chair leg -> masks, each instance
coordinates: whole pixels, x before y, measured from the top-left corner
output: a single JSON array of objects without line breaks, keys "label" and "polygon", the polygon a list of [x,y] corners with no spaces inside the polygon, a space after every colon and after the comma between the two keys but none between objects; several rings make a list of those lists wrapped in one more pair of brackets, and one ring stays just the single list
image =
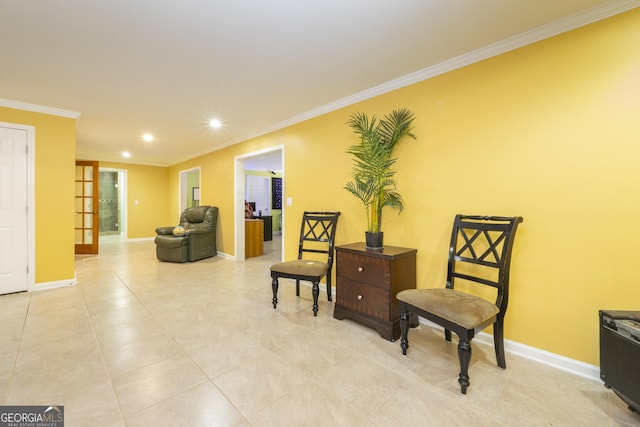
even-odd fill
[{"label": "chair leg", "polygon": [[318,281],[314,281],[312,285],[313,304],[313,308],[314,316],[317,316],[318,308],[319,287],[319,283]]},{"label": "chair leg", "polygon": [[452,339],[451,335],[451,331],[450,330],[445,328],[444,333],[445,331],[445,339],[450,342]]},{"label": "chair leg", "polygon": [[400,316],[401,341],[400,343],[403,355],[406,355],[409,345],[408,341],[409,319],[409,312],[405,309],[401,311]]},{"label": "chair leg", "polygon": [[471,356],[471,346],[469,341],[461,339],[459,339],[458,348],[458,353],[460,364],[460,370],[459,377],[458,381],[461,387],[462,394],[466,394],[467,387],[470,385],[468,373],[468,369],[470,364]]},{"label": "chair leg", "polygon": [[331,272],[329,272],[326,278],[326,285],[327,291],[328,301],[332,301],[332,295],[331,282],[331,278],[330,276]]},{"label": "chair leg", "polygon": [[275,310],[278,300],[277,301],[278,282],[278,278],[273,276],[272,283],[273,298],[272,301],[273,307]]},{"label": "chair leg", "polygon": [[500,368],[506,369],[506,362],[504,348],[504,324],[502,319],[498,319],[494,325],[494,344],[497,363]]},{"label": "chair leg", "polygon": [[296,296],[300,297],[300,280],[297,280],[296,278]]}]

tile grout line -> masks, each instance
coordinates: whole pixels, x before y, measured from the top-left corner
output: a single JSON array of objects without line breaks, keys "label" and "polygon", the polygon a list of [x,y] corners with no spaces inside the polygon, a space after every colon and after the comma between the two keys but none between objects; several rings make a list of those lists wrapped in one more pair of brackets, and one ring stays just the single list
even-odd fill
[{"label": "tile grout line", "polygon": [[[127,424],[123,409],[113,383],[113,380],[106,362],[104,355],[104,351],[100,342],[98,338],[95,326],[94,321],[90,313],[85,294],[83,284],[79,283],[78,282],[87,314],[91,327],[93,334],[93,336],[100,351],[100,356],[112,390],[120,411],[120,414],[125,425]],[[121,280],[117,274],[116,275],[120,281]]]},{"label": "tile grout line", "polygon": [[7,389],[5,400],[5,404],[9,403],[11,393],[15,376],[17,363],[20,352],[22,346],[22,342],[24,333],[26,327],[27,319],[31,305],[31,295],[27,290],[27,294],[29,294],[29,301],[27,305],[27,309],[25,311],[24,319],[20,333],[18,344],[16,348],[13,364],[11,371],[11,375]]}]

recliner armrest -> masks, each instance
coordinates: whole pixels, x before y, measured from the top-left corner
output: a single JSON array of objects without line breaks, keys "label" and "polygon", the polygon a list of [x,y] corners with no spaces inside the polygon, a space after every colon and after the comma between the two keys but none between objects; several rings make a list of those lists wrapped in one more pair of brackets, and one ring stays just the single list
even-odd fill
[{"label": "recliner armrest", "polygon": [[155,230],[158,235],[172,235],[173,233],[174,226],[170,226],[172,227],[159,227]]},{"label": "recliner armrest", "polygon": [[212,232],[212,230],[208,228],[195,227],[197,228],[188,228],[186,234],[192,235],[193,234],[211,234]]}]

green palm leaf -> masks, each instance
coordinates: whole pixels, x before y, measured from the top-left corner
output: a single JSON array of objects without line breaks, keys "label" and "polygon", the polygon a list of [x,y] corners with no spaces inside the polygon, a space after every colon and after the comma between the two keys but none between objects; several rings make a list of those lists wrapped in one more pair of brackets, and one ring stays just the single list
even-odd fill
[{"label": "green palm leaf", "polygon": [[379,121],[374,115],[370,118],[365,113],[357,112],[352,114],[347,123],[359,137],[359,143],[349,146],[346,152],[353,156],[352,181],[348,182],[344,188],[363,202],[368,220],[368,232],[380,232],[382,209],[387,206],[400,212],[404,209],[404,203],[401,196],[396,190],[395,172],[391,169],[397,159],[391,157],[393,149],[397,143],[405,137],[415,139],[412,124],[415,116],[408,110],[404,109],[395,110]]}]

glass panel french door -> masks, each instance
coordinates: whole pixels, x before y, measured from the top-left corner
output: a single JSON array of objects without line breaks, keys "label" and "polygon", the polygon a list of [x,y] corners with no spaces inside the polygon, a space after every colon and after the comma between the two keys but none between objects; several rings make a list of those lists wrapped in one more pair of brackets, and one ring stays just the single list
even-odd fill
[{"label": "glass panel french door", "polygon": [[76,161],[75,182],[75,254],[98,254],[99,233],[98,224],[98,180],[99,166],[98,162],[92,161]]}]

